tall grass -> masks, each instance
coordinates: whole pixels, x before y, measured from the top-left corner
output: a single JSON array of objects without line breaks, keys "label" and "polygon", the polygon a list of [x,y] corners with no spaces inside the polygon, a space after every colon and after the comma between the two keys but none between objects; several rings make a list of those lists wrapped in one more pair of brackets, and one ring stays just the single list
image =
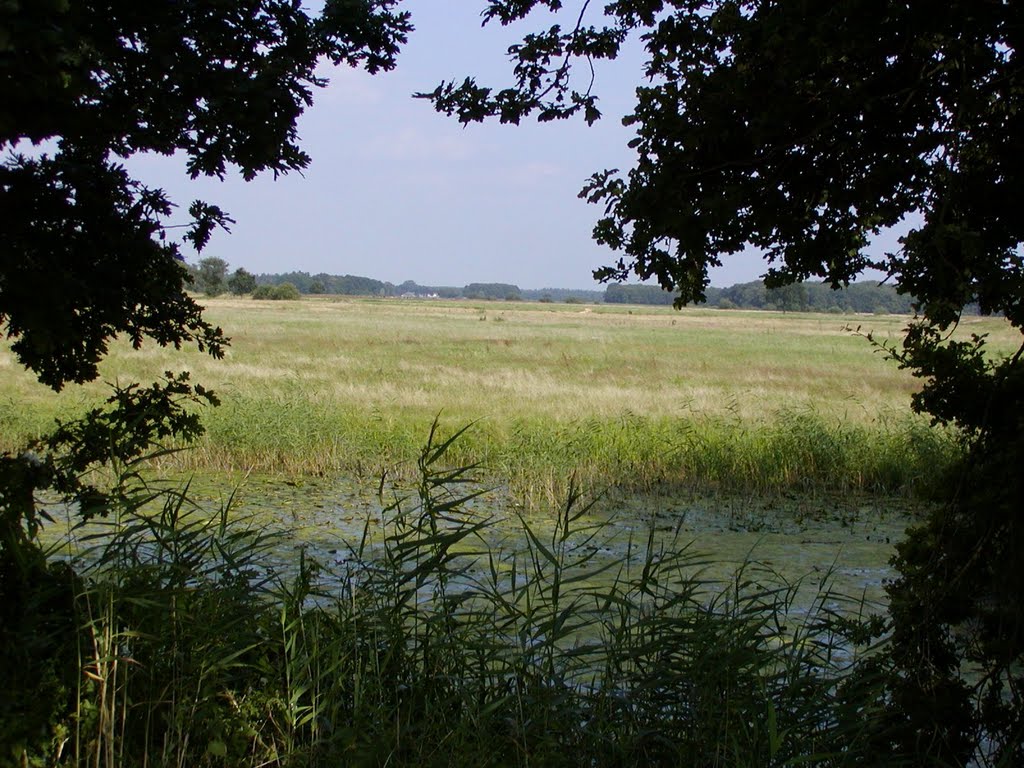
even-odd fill
[{"label": "tall grass", "polygon": [[524,517],[514,546],[472,506],[476,481],[472,469],[451,461],[462,434],[442,439],[434,428],[416,463],[418,483],[409,496],[394,496],[385,507],[383,534],[368,525],[342,565],[332,571],[303,556],[290,563],[275,555],[275,540],[258,527],[193,508],[186,490],[140,489],[138,500],[157,494],[161,504],[122,509],[103,526],[78,531],[81,578],[65,582],[79,617],[70,638],[78,660],[50,698],[51,712],[4,758],[29,764],[99,766],[529,765],[858,765],[873,759],[870,737],[883,704],[880,682],[857,665],[866,640],[880,628],[860,604],[820,588],[815,600],[797,602],[799,587],[750,562],[725,583],[708,581],[699,549],[680,540],[658,545],[653,534],[632,544],[622,560],[602,555],[603,528],[589,525],[588,506],[573,486],[543,531]]},{"label": "tall grass", "polygon": [[[874,424],[847,422],[809,409],[781,409],[753,424],[734,416],[653,417],[627,413],[617,417],[562,421],[523,417],[501,422],[485,418],[452,449],[453,461],[483,465],[491,482],[506,484],[519,503],[548,507],[566,494],[566,478],[576,476],[583,485],[644,492],[667,488],[725,488],[751,494],[818,491],[912,495],[935,486],[961,450],[953,435],[909,415],[893,416]],[[430,427],[428,416],[372,413],[359,420],[335,409],[297,404],[235,401],[206,415],[207,435],[196,448],[175,459],[179,466],[190,471],[218,470],[354,476],[369,479],[383,473],[414,477],[419,436]]]},{"label": "tall grass", "polygon": [[[384,469],[413,475],[421,437],[438,411],[458,423],[480,422],[454,449],[453,460],[487,465],[491,482],[510,485],[519,498],[550,506],[566,492],[564,479],[574,474],[591,487],[724,486],[750,492],[811,489],[904,492],[934,485],[937,473],[957,451],[955,441],[909,417],[909,398],[918,384],[843,327],[864,322],[879,336],[898,333],[905,317],[849,318],[811,315],[601,307],[556,311],[547,305],[472,305],[468,303],[303,301],[284,306],[224,299],[211,301],[208,311],[234,338],[226,360],[212,361],[198,353],[114,347],[103,369],[109,379],[149,380],[170,369],[187,366],[196,380],[217,390],[224,404],[204,415],[208,433],[196,450],[168,457],[164,466],[194,472],[229,470],[376,477]],[[107,393],[98,385],[56,398],[15,365],[9,352],[0,352],[0,447],[15,450],[58,417],[69,417]],[[971,331],[989,332],[994,349],[1005,340],[999,321],[972,321]]]}]

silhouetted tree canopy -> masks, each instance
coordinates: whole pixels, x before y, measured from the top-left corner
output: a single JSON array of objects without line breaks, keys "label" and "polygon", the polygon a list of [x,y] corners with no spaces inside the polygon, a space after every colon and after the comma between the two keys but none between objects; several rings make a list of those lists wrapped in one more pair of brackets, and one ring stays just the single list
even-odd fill
[{"label": "silhouetted tree canopy", "polygon": [[[395,0],[328,0],[316,17],[291,0],[237,0],[233,2],[169,2],[32,0],[0,6],[0,151],[7,153],[0,168],[0,219],[5,223],[0,245],[0,319],[19,359],[52,388],[93,379],[111,337],[125,333],[137,347],[147,337],[161,344],[195,344],[219,357],[226,340],[220,329],[208,324],[183,288],[187,276],[179,255],[180,243],[169,239],[168,222],[181,226],[168,196],[130,177],[119,161],[139,152],[183,153],[191,175],[223,176],[232,165],[248,180],[263,170],[281,174],[307,166],[309,159],[298,144],[296,122],[323,81],[315,72],[320,60],[361,66],[371,72],[390,68],[410,26],[406,14],[393,11]],[[201,250],[215,228],[230,225],[230,217],[216,206],[195,200],[189,207],[183,239]]]},{"label": "silhouetted tree canopy", "polygon": [[[962,0],[945,4],[857,2],[813,6],[792,2],[659,2],[624,0],[597,11],[572,16],[573,25],[532,34],[508,51],[515,62],[516,85],[497,91],[474,82],[443,83],[429,96],[438,108],[465,122],[493,117],[514,123],[534,113],[543,121],[597,109],[588,67],[577,73],[572,64],[616,56],[630,33],[642,33],[650,82],[638,87],[636,108],[626,122],[636,127],[637,166],[624,177],[616,170],[594,174],[584,193],[607,208],[594,237],[624,255],[616,264],[598,272],[602,279],[655,278],[685,303],[702,299],[709,268],[747,245],[764,250],[774,286],[818,276],[838,287],[871,265],[893,275],[899,288],[919,298],[929,318],[948,326],[963,305],[977,300],[983,312],[1003,312],[1018,326],[1023,320],[1024,270],[1019,252],[1024,222],[1016,213],[1024,145],[1020,62],[1016,52],[1023,12],[1014,4]],[[872,260],[865,251],[870,236],[915,215],[922,221],[897,252]],[[562,7],[560,2],[491,0],[483,16],[505,23],[523,18],[536,6]]]},{"label": "silhouetted tree canopy", "polygon": [[[324,59],[373,71],[391,68],[409,26],[406,14],[393,12],[394,0],[326,0],[319,15],[309,14],[297,0],[16,0],[0,5],[0,324],[20,362],[54,390],[93,379],[112,339],[125,334],[137,348],[147,339],[162,345],[193,345],[219,358],[227,341],[184,290],[190,277],[179,251],[185,241],[201,251],[215,230],[232,222],[217,206],[196,200],[180,215],[165,193],[129,176],[121,162],[138,152],[181,153],[192,176],[221,176],[234,167],[248,180],[263,170],[278,174],[305,167],[310,160],[299,146],[295,123],[323,81],[315,72]],[[72,567],[60,578],[35,537],[47,513],[38,500],[60,498],[84,519],[140,505],[137,489],[98,481],[103,465],[127,473],[177,440],[192,440],[203,430],[194,404],[217,404],[217,397],[185,374],[168,373],[153,385],[117,385],[105,403],[33,442],[28,451],[0,454],[0,642],[6,659],[31,658],[22,692],[57,688],[54,662],[82,625],[75,614]],[[16,693],[9,722],[18,726],[29,701]],[[14,743],[4,745],[9,760],[30,760]],[[2,664],[4,680],[23,670]],[[22,658],[9,653],[17,644],[29,649]]]}]

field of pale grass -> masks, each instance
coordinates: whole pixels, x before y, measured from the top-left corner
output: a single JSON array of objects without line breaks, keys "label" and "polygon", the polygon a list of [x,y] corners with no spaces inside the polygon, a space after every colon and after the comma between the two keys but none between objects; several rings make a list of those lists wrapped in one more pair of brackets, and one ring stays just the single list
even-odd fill
[{"label": "field of pale grass", "polygon": [[[909,415],[909,400],[918,383],[849,328],[897,339],[907,317],[849,316],[641,307],[444,301],[306,299],[294,303],[221,298],[205,300],[207,315],[233,339],[225,360],[217,361],[195,351],[178,352],[150,345],[137,352],[117,344],[101,369],[105,381],[149,381],[167,371],[191,370],[194,380],[217,391],[224,405],[205,414],[207,434],[195,448],[166,461],[174,468],[374,477],[385,471],[399,476],[408,471],[436,414],[452,429],[477,421],[457,446],[456,461],[482,462],[492,477],[525,497],[554,498],[570,474],[591,485],[649,488],[678,483],[752,489],[909,490],[926,485],[957,450],[951,438]],[[4,449],[15,448],[59,418],[70,418],[108,392],[100,383],[54,395],[31,378],[5,348],[0,354],[0,422]],[[988,332],[995,350],[1012,342],[1001,321],[970,319],[960,332]]]}]

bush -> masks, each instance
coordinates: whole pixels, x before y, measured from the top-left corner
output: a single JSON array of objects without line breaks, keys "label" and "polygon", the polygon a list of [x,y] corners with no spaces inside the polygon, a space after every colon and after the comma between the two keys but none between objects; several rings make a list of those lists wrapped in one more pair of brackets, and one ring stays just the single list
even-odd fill
[{"label": "bush", "polygon": [[299,300],[301,296],[300,292],[294,284],[289,282],[285,282],[275,287],[274,293],[271,298],[277,300]]},{"label": "bush", "polygon": [[262,285],[257,287],[252,294],[252,299],[263,300],[299,300],[301,295],[297,287],[288,281],[279,285]]}]

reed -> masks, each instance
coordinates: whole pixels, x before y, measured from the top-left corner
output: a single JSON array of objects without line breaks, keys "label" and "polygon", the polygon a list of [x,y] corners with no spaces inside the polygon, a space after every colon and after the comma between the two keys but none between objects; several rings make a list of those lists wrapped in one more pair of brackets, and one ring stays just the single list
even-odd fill
[{"label": "reed", "polygon": [[[961,455],[955,436],[908,415],[891,416],[876,424],[849,423],[810,410],[780,410],[753,425],[731,416],[665,418],[627,414],[614,419],[552,421],[521,416],[502,423],[483,418],[453,451],[455,461],[482,465],[490,483],[506,485],[517,501],[535,507],[554,504],[567,491],[565,479],[574,475],[587,487],[646,492],[670,489],[726,489],[751,494],[816,491],[914,495],[937,484],[948,466]],[[275,406],[235,401],[206,415],[208,433],[194,449],[175,457],[173,468],[196,472],[211,470],[355,477],[367,481],[384,473],[409,480],[414,478],[418,436],[428,429],[430,420],[418,413],[399,418],[373,414],[361,422],[329,408],[309,409],[308,404]]]},{"label": "reed", "polygon": [[330,570],[306,557],[283,559],[274,537],[223,510],[212,516],[192,506],[186,489],[140,489],[139,500],[156,492],[162,504],[115,510],[106,524],[76,531],[75,561],[83,577],[74,585],[79,661],[36,742],[23,742],[17,759],[28,764],[109,766],[528,765],[856,765],[874,758],[872,734],[884,707],[882,679],[865,673],[859,659],[881,624],[864,605],[821,588],[815,600],[796,605],[799,587],[751,561],[724,583],[706,577],[707,558],[686,542],[639,539],[620,560],[601,556],[602,530],[575,486],[543,524],[522,518],[516,544],[493,540],[498,530],[471,505],[478,479],[471,468],[450,461],[463,433],[442,439],[435,427],[416,461],[417,483],[408,495],[393,495],[380,530],[369,524],[341,567]]}]

